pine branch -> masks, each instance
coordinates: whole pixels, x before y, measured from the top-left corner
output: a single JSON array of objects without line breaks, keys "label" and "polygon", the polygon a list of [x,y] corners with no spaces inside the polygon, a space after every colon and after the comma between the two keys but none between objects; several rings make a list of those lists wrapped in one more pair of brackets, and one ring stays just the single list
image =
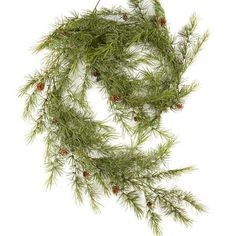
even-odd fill
[{"label": "pine branch", "polygon": [[173,216],[175,220],[176,220],[186,225],[188,225],[192,223],[192,221],[188,216],[185,209],[184,208],[184,203],[194,208],[196,211],[201,212],[205,212],[205,206],[196,199],[190,192],[186,192],[180,189],[176,188],[171,189],[169,190],[162,188],[158,188],[153,191],[156,193],[156,197],[155,202],[163,209],[165,214]]},{"label": "pine branch", "polygon": [[37,107],[37,103],[39,99],[39,95],[37,91],[34,91],[32,94],[28,95],[27,94],[26,102],[23,115],[24,119],[31,118],[32,118],[32,114],[36,108]]},{"label": "pine branch", "polygon": [[37,78],[33,76],[29,76],[28,79],[27,83],[23,86],[22,87],[19,91],[19,97],[21,97],[27,94],[27,92],[35,86],[38,81],[38,78]]},{"label": "pine branch", "polygon": [[163,17],[165,16],[165,12],[162,6],[161,5],[159,0],[152,0],[154,9],[155,11],[155,13],[158,18]]},{"label": "pine branch", "polygon": [[186,59],[189,47],[191,44],[193,36],[194,38],[194,33],[196,29],[198,24],[196,14],[193,14],[190,19],[188,24],[183,27],[183,29],[177,34],[181,37],[179,37],[179,41],[177,45],[178,49],[181,54],[181,60],[185,61]]},{"label": "pine branch", "polygon": [[75,176],[73,176],[72,185],[73,190],[75,195],[75,199],[80,203],[83,203],[83,193],[82,191],[84,188],[85,187],[83,182],[81,178],[75,173]]},{"label": "pine branch", "polygon": [[93,176],[94,178],[101,187],[105,196],[109,197],[110,195],[110,187],[107,181],[107,180],[103,174],[101,170],[99,170],[99,172],[94,174]]},{"label": "pine branch", "polygon": [[129,0],[128,3],[129,3],[129,7],[138,15],[144,20],[146,20],[146,11],[145,13],[146,9],[144,7],[144,1],[142,0]]},{"label": "pine branch", "polygon": [[84,76],[82,84],[80,88],[80,90],[78,94],[79,98],[78,97],[78,101],[80,101],[80,106],[84,108],[89,106],[88,105],[86,98],[87,92],[87,91],[91,86],[91,80],[90,82],[89,78],[87,70]]},{"label": "pine branch", "polygon": [[37,135],[41,133],[43,133],[43,131],[45,130],[45,126],[42,115],[41,117],[39,117],[36,121],[34,126],[30,132],[28,134],[26,138],[28,143],[32,143]]},{"label": "pine branch", "polygon": [[137,192],[136,191],[132,191],[128,192],[122,191],[121,195],[120,195],[119,199],[122,203],[122,204],[130,207],[134,212],[138,218],[142,218],[143,214],[143,211],[142,206],[140,202],[140,198]]},{"label": "pine branch", "polygon": [[151,179],[155,179],[155,181],[159,181],[171,179],[175,178],[189,172],[191,172],[195,169],[194,168],[190,166],[191,167],[188,167],[179,169],[167,170],[158,172],[160,173],[155,173],[150,176],[142,176],[141,178]]},{"label": "pine branch", "polygon": [[197,29],[198,21],[196,16],[194,13],[190,19],[189,23],[185,26],[183,28],[179,33],[179,41],[177,44],[177,48],[181,55],[181,59],[183,63],[183,68],[182,73],[186,70],[188,66],[192,64],[195,58],[201,49],[203,45],[207,40],[209,37],[209,32],[207,31],[201,36],[197,36],[195,33],[196,27]]},{"label": "pine branch", "polygon": [[46,169],[49,174],[49,176],[46,182],[46,187],[50,189],[51,189],[52,185],[56,183],[57,177],[62,175],[63,172],[64,162],[62,159],[56,158],[52,158],[46,162]]},{"label": "pine branch", "polygon": [[174,219],[175,220],[187,226],[192,224],[192,221],[188,216],[185,209],[179,206],[170,199],[165,196],[161,191],[156,191],[156,200],[158,200],[158,206],[163,210],[164,214],[168,216],[172,216]]},{"label": "pine branch", "polygon": [[185,97],[189,95],[191,93],[197,90],[198,86],[199,86],[197,82],[193,82],[189,85],[183,85],[179,90],[179,97],[180,99]]},{"label": "pine branch", "polygon": [[153,212],[150,208],[147,213],[147,214],[146,218],[148,219],[150,226],[153,232],[156,236],[160,236],[162,235],[160,226],[161,220],[161,218],[157,213]]},{"label": "pine branch", "polygon": [[180,203],[180,204],[184,202],[195,209],[197,211],[201,213],[206,211],[206,207],[194,196],[190,192],[186,192],[178,188],[173,188],[173,189],[169,191],[169,193],[172,198],[176,198],[177,202]]},{"label": "pine branch", "polygon": [[69,163],[71,166],[71,170],[70,177],[72,184],[72,188],[74,193],[75,199],[78,203],[83,203],[83,192],[85,188],[85,185],[83,180],[81,176],[80,175],[82,171],[81,168],[80,164],[74,155],[71,155],[69,159]]},{"label": "pine branch", "polygon": [[98,190],[96,188],[94,184],[87,179],[86,178],[84,182],[86,187],[86,192],[90,200],[90,204],[92,208],[95,212],[100,212],[100,208],[101,204],[98,202],[99,196]]},{"label": "pine branch", "polygon": [[94,8],[93,13],[95,13],[99,4],[101,0],[98,0],[97,3]]},{"label": "pine branch", "polygon": [[192,64],[194,60],[197,55],[201,50],[204,43],[208,40],[209,36],[209,32],[207,30],[201,37],[197,39],[196,43],[192,46],[191,51],[189,53],[188,57],[186,61],[186,67],[187,67]]},{"label": "pine branch", "polygon": [[161,161],[162,163],[169,157],[171,150],[172,147],[176,144],[176,140],[173,138],[172,138],[168,140],[163,144],[160,144],[157,149],[156,153],[157,159]]}]

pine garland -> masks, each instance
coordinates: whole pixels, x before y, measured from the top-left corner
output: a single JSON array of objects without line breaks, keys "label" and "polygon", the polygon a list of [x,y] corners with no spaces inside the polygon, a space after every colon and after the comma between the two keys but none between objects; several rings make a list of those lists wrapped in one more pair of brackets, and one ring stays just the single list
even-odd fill
[{"label": "pine garland", "polygon": [[[182,76],[188,67],[192,63],[208,37],[207,32],[202,35],[196,34],[197,20],[195,14],[176,36],[169,34],[168,25],[163,8],[158,0],[151,0],[154,14],[150,14],[143,0],[129,0],[129,10],[118,7],[110,9],[104,8],[97,10],[97,5],[93,11],[88,11],[82,15],[75,13],[70,17],[65,18],[55,26],[55,30],[45,37],[38,45],[34,51],[38,52],[45,51],[47,54],[41,70],[30,76],[27,83],[20,91],[20,96],[26,96],[26,104],[24,112],[24,117],[34,122],[34,126],[28,137],[31,142],[39,133],[46,133],[46,151],[45,165],[49,175],[47,185],[49,189],[61,175],[69,168],[69,175],[73,190],[77,200],[82,203],[85,194],[90,200],[93,210],[99,210],[99,198],[103,195],[108,196],[115,195],[121,203],[131,208],[139,218],[146,217],[155,235],[161,235],[160,223],[164,215],[173,217],[175,221],[188,225],[193,222],[186,212],[188,206],[199,212],[204,212],[204,206],[191,194],[176,187],[168,188],[163,187],[163,179],[168,181],[193,170],[192,166],[178,169],[169,169],[166,164],[175,141],[174,137],[168,132],[161,128],[161,116],[167,112],[183,109],[184,98],[196,88],[196,83],[186,84]],[[97,121],[87,99],[87,91],[97,84],[103,93],[107,94],[109,109],[115,122],[121,125],[132,141],[132,145],[112,145],[111,141],[116,139],[117,135],[114,128],[109,126],[103,121]],[[152,134],[162,137],[164,141],[158,147],[150,151],[143,151],[142,147]]]}]

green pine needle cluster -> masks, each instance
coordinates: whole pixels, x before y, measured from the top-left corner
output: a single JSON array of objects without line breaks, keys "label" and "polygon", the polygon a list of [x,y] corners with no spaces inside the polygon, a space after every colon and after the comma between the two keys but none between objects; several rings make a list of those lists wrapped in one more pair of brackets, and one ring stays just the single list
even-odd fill
[{"label": "green pine needle cluster", "polygon": [[[172,147],[175,141],[171,134],[161,128],[161,118],[163,113],[183,108],[184,99],[196,88],[196,83],[188,84],[183,80],[183,75],[188,67],[194,60],[208,36],[207,32],[202,35],[196,33],[197,22],[196,15],[192,16],[188,24],[184,26],[178,34],[173,36],[169,32],[164,10],[158,0],[151,0],[154,14],[150,14],[147,7],[142,0],[129,0],[129,10],[118,7],[110,9],[104,8],[88,11],[82,15],[74,13],[57,24],[52,32],[42,39],[35,49],[35,52],[46,51],[46,56],[41,70],[29,76],[26,84],[20,91],[20,96],[26,96],[26,104],[23,118],[33,120],[34,126],[28,137],[30,143],[39,133],[45,133],[46,151],[45,165],[49,175],[47,184],[49,188],[56,182],[57,178],[66,172],[70,180],[75,197],[79,202],[83,202],[84,197],[89,198],[93,209],[98,211],[100,206],[99,200],[102,195],[108,196],[115,195],[120,203],[132,209],[139,218],[145,217],[149,222],[154,233],[159,236],[161,232],[160,224],[163,216],[171,216],[175,220],[186,225],[192,224],[192,220],[188,215],[187,208],[190,207],[199,212],[204,212],[204,206],[189,192],[183,191],[177,187],[167,188],[163,187],[164,183],[193,170],[192,167],[169,169],[166,164]],[[114,128],[109,126],[103,121],[97,121],[87,99],[87,91],[96,85],[107,97],[108,105],[114,121],[120,124],[133,141],[131,146],[117,145],[111,143],[118,137]],[[164,141],[156,149],[145,152],[141,148],[152,134],[162,137]]]}]

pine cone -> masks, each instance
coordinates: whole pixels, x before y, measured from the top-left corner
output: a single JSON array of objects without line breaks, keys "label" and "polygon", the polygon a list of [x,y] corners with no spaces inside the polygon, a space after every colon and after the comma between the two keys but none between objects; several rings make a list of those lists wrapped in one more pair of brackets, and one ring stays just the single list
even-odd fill
[{"label": "pine cone", "polygon": [[152,208],[152,202],[148,201],[150,202],[147,202],[147,206],[148,208]]},{"label": "pine cone", "polygon": [[113,95],[111,98],[113,102],[117,102],[117,101],[121,100],[121,96],[117,95]]},{"label": "pine cone", "polygon": [[165,26],[167,22],[165,18],[161,18],[160,21],[161,26]]},{"label": "pine cone", "polygon": [[83,177],[88,177],[89,175],[90,174],[86,171],[83,172]]},{"label": "pine cone", "polygon": [[39,82],[36,86],[37,91],[40,91],[44,90],[45,84],[41,82]]},{"label": "pine cone", "polygon": [[116,185],[112,187],[112,191],[116,196],[120,191],[120,187]]},{"label": "pine cone", "polygon": [[59,154],[62,156],[64,156],[68,155],[68,150],[64,148],[62,148],[59,150]]},{"label": "pine cone", "polygon": [[128,21],[128,19],[129,19],[127,14],[124,14],[122,18],[123,18],[124,21]]},{"label": "pine cone", "polygon": [[183,104],[177,104],[176,107],[178,109],[183,109],[184,108]]}]

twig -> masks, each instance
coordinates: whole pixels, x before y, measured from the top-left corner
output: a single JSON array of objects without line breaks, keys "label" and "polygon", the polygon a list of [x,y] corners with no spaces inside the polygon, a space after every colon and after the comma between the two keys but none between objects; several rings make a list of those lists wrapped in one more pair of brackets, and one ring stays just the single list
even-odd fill
[{"label": "twig", "polygon": [[99,4],[101,0],[98,0],[98,1],[94,8],[93,13],[96,11]]}]

